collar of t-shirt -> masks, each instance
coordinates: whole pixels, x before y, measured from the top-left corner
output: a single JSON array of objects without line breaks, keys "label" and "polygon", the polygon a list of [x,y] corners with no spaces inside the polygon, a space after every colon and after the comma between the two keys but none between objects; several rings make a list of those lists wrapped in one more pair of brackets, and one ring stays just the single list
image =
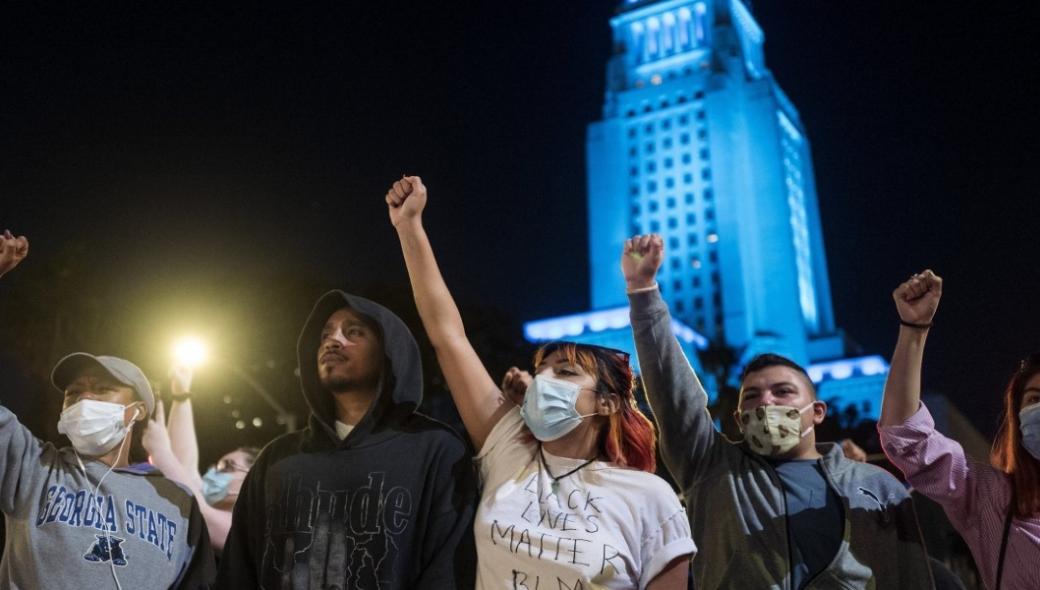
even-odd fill
[{"label": "collar of t-shirt", "polygon": [[354,426],[342,422],[336,419],[334,426],[338,437],[342,440],[346,438],[354,428]]}]

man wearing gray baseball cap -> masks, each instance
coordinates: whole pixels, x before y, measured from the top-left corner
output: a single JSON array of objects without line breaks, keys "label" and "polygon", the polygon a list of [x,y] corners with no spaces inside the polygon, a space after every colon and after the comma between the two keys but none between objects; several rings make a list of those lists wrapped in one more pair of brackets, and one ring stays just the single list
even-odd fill
[{"label": "man wearing gray baseball cap", "polygon": [[[215,578],[213,555],[203,518],[193,495],[148,465],[129,465],[133,429],[144,425],[157,400],[142,370],[125,359],[79,352],[63,357],[54,368],[51,381],[65,396],[57,430],[70,439],[72,446],[61,448],[38,439],[5,407],[0,404],[0,509],[5,513],[7,527],[3,558],[0,562],[0,589],[66,587],[99,589],[116,588],[206,588]],[[0,277],[15,267],[28,253],[28,241],[5,232],[0,238]]]}]

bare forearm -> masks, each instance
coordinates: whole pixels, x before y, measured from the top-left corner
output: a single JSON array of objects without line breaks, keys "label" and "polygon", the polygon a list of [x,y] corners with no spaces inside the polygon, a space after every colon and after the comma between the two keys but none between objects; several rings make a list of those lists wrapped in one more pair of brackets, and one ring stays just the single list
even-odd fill
[{"label": "bare forearm", "polygon": [[902,326],[900,330],[884,390],[880,422],[880,426],[890,426],[903,423],[918,410],[921,396],[921,378],[924,350],[928,331]]},{"label": "bare forearm", "polygon": [[173,454],[190,475],[199,476],[198,459],[199,455],[197,438],[194,423],[192,405],[190,399],[182,401],[173,401],[171,407],[167,425]]},{"label": "bare forearm", "polygon": [[452,338],[461,338],[465,336],[464,326],[460,314],[440,271],[427,235],[420,221],[405,221],[396,228],[400,241],[417,308],[428,335],[435,347]]}]

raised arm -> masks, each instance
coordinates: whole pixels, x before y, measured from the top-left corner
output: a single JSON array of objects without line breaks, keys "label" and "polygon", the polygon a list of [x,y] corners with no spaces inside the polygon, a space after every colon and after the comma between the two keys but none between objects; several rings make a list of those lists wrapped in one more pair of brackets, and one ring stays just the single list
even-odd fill
[{"label": "raised arm", "polygon": [[646,235],[626,240],[621,262],[631,306],[631,323],[645,390],[660,431],[662,458],[679,485],[685,490],[702,476],[711,462],[712,454],[725,446],[719,444],[721,438],[707,409],[707,395],[679,345],[672,329],[672,320],[667,307],[660,295],[655,278],[663,257],[663,241],[659,235]]},{"label": "raised arm", "polygon": [[919,410],[921,392],[921,375],[924,349],[929,329],[941,297],[942,279],[929,269],[915,275],[895,289],[893,296],[901,323],[897,342],[884,390],[879,427],[900,425]]},{"label": "raised arm", "polygon": [[165,425],[165,418],[162,403],[156,403],[156,416],[148,421],[148,425],[142,437],[142,444],[148,452],[152,463],[166,477],[186,487],[195,497],[202,515],[206,523],[210,543],[214,549],[221,552],[226,541],[232,520],[232,512],[214,508],[207,503],[201,489],[201,479],[196,472],[193,477],[175,454],[171,444],[170,435]]},{"label": "raised arm", "polygon": [[5,230],[0,237],[0,278],[15,267],[28,255],[29,243],[25,236],[21,236],[15,237],[9,230]]},{"label": "raised arm", "polygon": [[189,396],[193,375],[193,369],[187,366],[177,365],[171,371],[171,390],[173,398],[171,403],[170,414],[167,424],[171,449],[174,455],[183,467],[187,477],[191,479],[194,487],[201,488],[201,476],[199,472],[198,459],[199,455],[197,437],[194,424],[192,402]]},{"label": "raised arm", "polygon": [[499,419],[512,407],[487,371],[467,338],[461,316],[440,272],[430,243],[423,226],[421,216],[427,200],[427,190],[418,176],[403,178],[393,184],[386,196],[390,219],[397,231],[412,287],[414,299],[425,329],[435,349],[437,358],[466,429],[475,447],[479,450]]}]

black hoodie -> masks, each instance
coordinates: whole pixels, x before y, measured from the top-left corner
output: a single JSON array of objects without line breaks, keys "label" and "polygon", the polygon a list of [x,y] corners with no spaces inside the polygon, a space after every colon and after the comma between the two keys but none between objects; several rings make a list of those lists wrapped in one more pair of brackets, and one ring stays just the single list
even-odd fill
[{"label": "black hoodie", "polygon": [[[239,589],[296,590],[325,588],[398,589],[447,589],[472,587],[475,567],[471,530],[475,498],[475,473],[462,439],[448,427],[416,411],[422,397],[422,370],[418,347],[408,328],[397,316],[377,303],[339,291],[332,291],[319,298],[301,333],[297,348],[303,394],[312,412],[306,429],[277,438],[264,448],[248,475],[234,509],[233,522],[221,560],[218,587]],[[388,370],[380,396],[343,441],[336,435],[333,395],[321,387],[317,370],[317,353],[324,324],[332,313],[346,306],[373,319],[380,327]]]}]

